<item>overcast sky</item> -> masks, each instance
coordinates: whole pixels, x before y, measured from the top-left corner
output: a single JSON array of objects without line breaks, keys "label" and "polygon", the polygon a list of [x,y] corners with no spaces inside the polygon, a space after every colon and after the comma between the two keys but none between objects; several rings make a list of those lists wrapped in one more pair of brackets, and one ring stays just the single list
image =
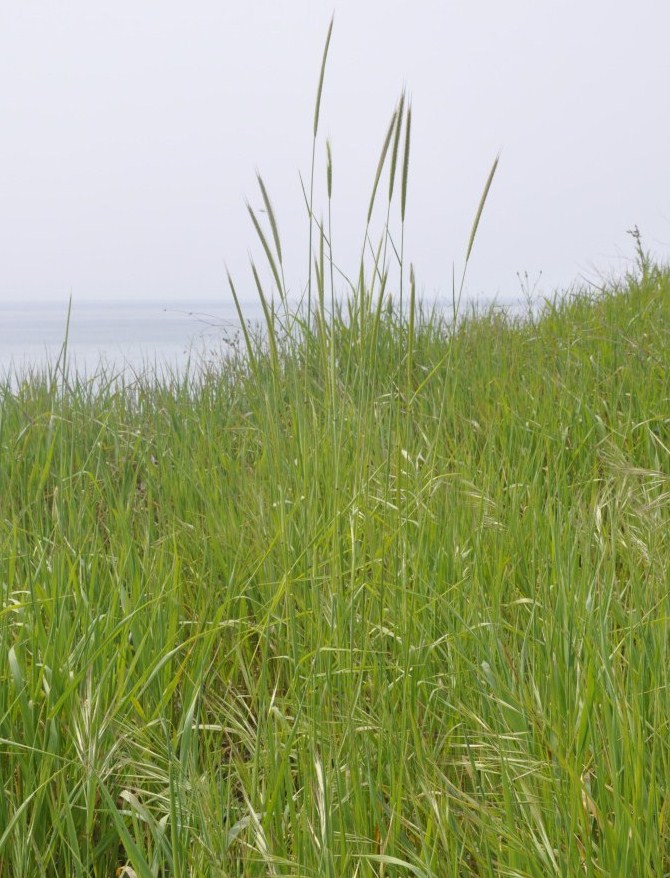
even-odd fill
[{"label": "overcast sky", "polygon": [[334,250],[342,268],[355,273],[370,191],[385,129],[400,91],[406,86],[414,108],[405,248],[425,296],[450,295],[452,263],[460,271],[472,219],[490,166],[498,151],[501,157],[472,258],[467,288],[471,296],[514,298],[520,294],[519,271],[545,295],[582,277],[592,280],[625,270],[634,248],[626,230],[638,224],[646,246],[666,260],[670,249],[670,115],[668,111],[670,6],[667,0],[327,0],[114,0],[0,0],[0,302],[57,299],[210,299],[227,296],[224,263],[230,266],[242,291],[250,296],[248,252],[258,250],[243,199],[260,206],[254,171],[261,171],[274,203],[286,251],[289,286],[298,293],[306,274],[307,222],[298,178],[309,174],[313,109],[323,43],[333,9],[335,22],[323,97],[317,174],[323,180],[326,136],[332,141],[334,165]]}]

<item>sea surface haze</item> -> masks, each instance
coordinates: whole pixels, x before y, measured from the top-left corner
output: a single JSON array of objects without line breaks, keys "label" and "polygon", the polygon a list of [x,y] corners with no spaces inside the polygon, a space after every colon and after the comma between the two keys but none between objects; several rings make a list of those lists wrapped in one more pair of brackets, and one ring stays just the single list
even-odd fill
[{"label": "sea surface haze", "polygon": [[[240,326],[233,304],[222,299],[217,301],[143,302],[124,301],[114,302],[72,301],[68,326],[68,301],[46,302],[0,303],[0,375],[17,377],[57,362],[67,335],[67,360],[80,376],[91,377],[102,364],[108,370],[130,374],[144,368],[182,371],[187,364],[211,360],[222,353]],[[255,317],[253,306],[249,311],[250,320]]]}]

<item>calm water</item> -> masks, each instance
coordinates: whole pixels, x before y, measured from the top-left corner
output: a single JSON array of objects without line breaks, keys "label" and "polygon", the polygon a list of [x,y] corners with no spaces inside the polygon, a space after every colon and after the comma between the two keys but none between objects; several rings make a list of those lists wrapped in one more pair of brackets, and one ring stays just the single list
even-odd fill
[{"label": "calm water", "polygon": [[[69,364],[79,375],[92,377],[101,364],[110,372],[129,376],[143,369],[182,371],[187,363],[214,362],[229,349],[229,342],[239,332],[239,323],[233,302],[223,299],[214,301],[152,302],[73,302],[68,333],[67,355]],[[66,301],[42,303],[0,303],[0,380],[10,374],[13,383],[28,370],[56,363],[65,339],[68,307]],[[244,316],[253,323],[261,320],[260,306],[255,303],[243,305]],[[516,311],[514,303],[506,302],[506,310]]]},{"label": "calm water", "polygon": [[[181,370],[189,360],[214,359],[226,346],[225,340],[232,337],[239,325],[233,303],[220,300],[164,303],[156,302],[127,302],[113,303],[73,302],[69,326],[67,356],[79,374],[91,376],[101,363],[116,371],[130,372],[146,366]],[[0,303],[0,375],[20,374],[27,369],[55,363],[61,350],[65,338],[67,318],[67,302],[51,303]],[[248,317],[254,320],[257,316],[252,307],[248,309]]]}]

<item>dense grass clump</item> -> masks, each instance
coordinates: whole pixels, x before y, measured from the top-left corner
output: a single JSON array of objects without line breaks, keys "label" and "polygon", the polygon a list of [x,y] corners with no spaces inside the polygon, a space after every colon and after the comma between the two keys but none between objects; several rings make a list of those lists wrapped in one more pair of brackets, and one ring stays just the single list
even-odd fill
[{"label": "dense grass clump", "polygon": [[[652,266],[637,240],[640,272],[598,294],[563,297],[519,319],[494,311],[463,315],[455,282],[449,319],[419,306],[412,269],[405,290],[404,232],[412,110],[401,97],[386,133],[370,199],[360,266],[349,281],[332,258],[333,153],[327,143],[327,215],[319,222],[313,209],[314,163],[329,32],[317,92],[312,170],[305,196],[309,225],[309,271],[303,308],[290,308],[277,220],[264,181],[258,177],[266,222],[249,206],[273,290],[251,265],[266,324],[258,338],[242,319],[241,343],[225,361],[207,372],[135,382],[69,378],[63,363],[0,394],[0,875],[4,878],[209,876],[459,878],[466,876],[660,876],[670,874],[670,271]],[[375,202],[387,192],[382,234],[374,246],[371,232]],[[466,266],[498,161],[487,179],[467,245]],[[391,202],[400,193],[400,230],[392,235]],[[389,265],[400,269],[392,301]],[[348,296],[336,296],[336,279],[348,283]]]},{"label": "dense grass clump", "polygon": [[645,263],[643,274],[596,296],[567,296],[520,320],[492,311],[448,323],[415,304],[410,315],[355,299],[325,320],[274,321],[273,343],[253,341],[220,369],[194,379],[96,386],[31,377],[16,393],[4,392],[0,409],[0,868],[2,876],[110,876],[127,862],[140,876],[431,876],[662,875],[670,873],[670,377],[670,274]]}]

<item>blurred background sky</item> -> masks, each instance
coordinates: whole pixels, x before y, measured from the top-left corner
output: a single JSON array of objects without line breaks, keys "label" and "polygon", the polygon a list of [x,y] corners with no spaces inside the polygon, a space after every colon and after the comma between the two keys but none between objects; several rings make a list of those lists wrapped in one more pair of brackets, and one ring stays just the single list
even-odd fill
[{"label": "blurred background sky", "polygon": [[[298,174],[309,175],[313,108],[323,44],[331,14],[336,16],[322,103],[317,178],[325,178],[325,137],[331,138],[334,162],[334,250],[341,268],[355,273],[370,191],[386,125],[403,86],[412,98],[413,122],[406,247],[425,297],[450,296],[452,263],[460,271],[472,220],[491,163],[500,150],[501,159],[474,249],[467,285],[468,296],[508,299],[521,295],[518,273],[528,272],[529,286],[546,295],[583,277],[594,283],[630,268],[635,244],[625,231],[638,224],[646,247],[665,260],[670,249],[670,115],[668,111],[670,4],[661,0],[462,0],[243,0],[115,0],[114,4],[81,0],[0,0],[0,302],[74,300],[198,300],[228,297],[224,264],[230,267],[244,297],[252,297],[247,253],[259,250],[243,201],[261,207],[254,172],[261,171],[274,203],[286,251],[289,286],[297,295],[306,279],[307,223]],[[326,206],[320,182],[318,204]]]}]

